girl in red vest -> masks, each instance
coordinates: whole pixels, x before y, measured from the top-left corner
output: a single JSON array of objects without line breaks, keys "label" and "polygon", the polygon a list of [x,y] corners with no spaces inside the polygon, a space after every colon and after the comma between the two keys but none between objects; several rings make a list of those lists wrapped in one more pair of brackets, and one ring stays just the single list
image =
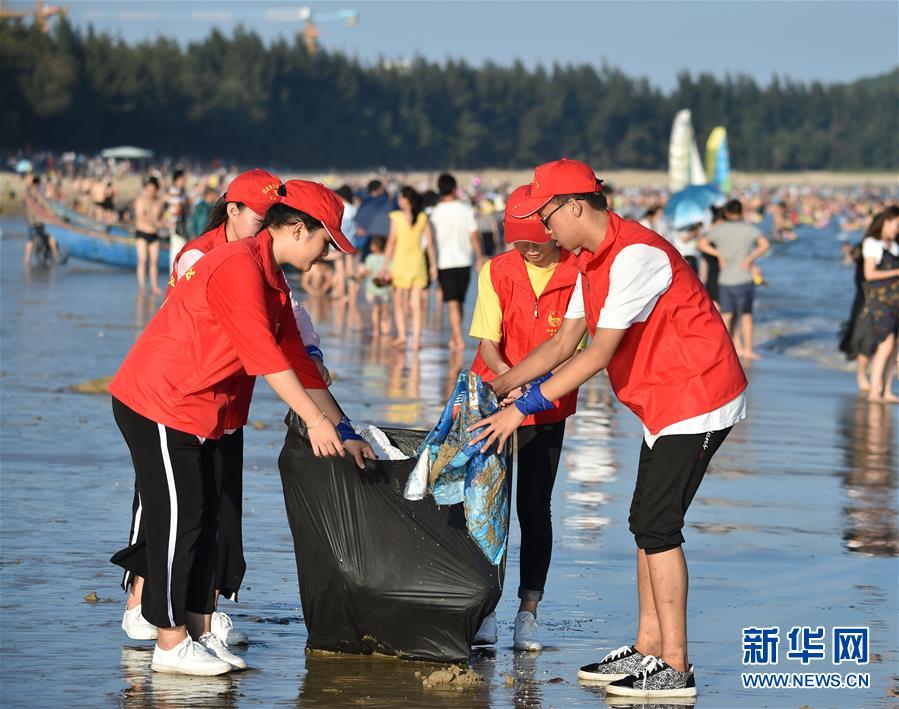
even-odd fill
[{"label": "girl in red vest", "polygon": [[[501,446],[527,415],[554,408],[553,401],[572,391],[604,368],[618,399],[639,417],[645,428],[629,522],[637,547],[639,623],[635,642],[612,651],[600,661],[580,668],[580,678],[607,681],[606,693],[630,696],[692,696],[696,693],[694,673],[687,656],[686,631],[687,566],[681,549],[684,518],[711,458],[736,422],[745,417],[745,376],[724,324],[698,278],[681,256],[663,237],[609,211],[600,184],[588,164],[565,159],[538,166],[527,195],[506,209],[516,218],[536,213],[561,247],[580,251],[577,260],[580,276],[558,335],[536,348],[527,358],[492,383],[501,395],[529,382],[515,403],[471,428],[485,428],[474,440]],[[546,374],[572,356],[585,330],[593,337],[590,347],[551,377]]]},{"label": "girl in red vest", "polygon": [[112,561],[145,577],[141,614],[159,630],[151,668],[155,671],[213,675],[246,665],[210,634],[207,620],[214,607],[219,503],[207,442],[222,438],[236,413],[248,408],[246,379],[261,373],[280,397],[306,422],[313,451],[320,456],[352,454],[360,466],[375,453],[356,436],[329,393],[303,346],[290,305],[289,290],[281,268],[286,263],[304,271],[327,254],[329,242],[348,254],[354,250],[340,230],[343,205],[324,185],[293,180],[277,190],[277,201],[267,212],[259,235],[214,248],[186,272],[130,351],[110,385],[116,420],[131,451],[143,513],[143,543],[118,552]]},{"label": "girl in red vest", "polygon": [[[254,378],[246,378],[241,400],[247,405],[231,409],[224,435],[218,439],[210,439],[203,449],[214,469],[216,488],[220,496],[218,546],[219,561],[216,572],[216,607],[219,594],[235,600],[246,570],[242,544],[242,497],[243,431],[253,387]],[[179,279],[194,266],[203,255],[215,248],[236,240],[255,236],[260,229],[269,207],[281,200],[279,193],[280,179],[260,168],[239,174],[230,184],[226,192],[213,207],[204,233],[186,244],[176,256],[168,284],[168,297]],[[147,621],[140,612],[144,578],[125,570],[122,587],[130,591],[121,626],[129,637],[136,640],[157,639],[157,628]],[[247,635],[235,629],[229,615],[215,610],[207,621],[210,630],[225,646],[247,644]],[[131,546],[143,539],[141,524],[143,512],[139,496],[135,490],[130,538]],[[321,363],[320,350],[307,344],[307,350],[314,359],[327,384],[327,371]],[[299,325],[304,342],[309,343],[310,335]],[[307,314],[304,319],[311,324]]]},{"label": "girl in red vest", "polygon": [[[507,372],[537,346],[553,337],[560,327],[578,276],[574,255],[558,247],[535,215],[520,220],[509,216],[504,221],[506,243],[514,247],[486,263],[480,272],[477,299],[469,335],[480,339],[480,345],[471,369],[488,382]],[[553,403],[553,408],[526,417],[518,434],[518,475],[516,505],[521,531],[520,575],[518,596],[521,600],[515,622],[513,640],[515,650],[538,651],[543,647],[537,638],[537,606],[542,599],[551,557],[552,541],[551,498],[562,446],[566,418],[575,412],[577,395],[576,389]],[[491,614],[483,623],[474,644],[492,644],[496,642],[496,614]],[[509,198],[509,204],[517,203],[527,188],[519,186]]]}]

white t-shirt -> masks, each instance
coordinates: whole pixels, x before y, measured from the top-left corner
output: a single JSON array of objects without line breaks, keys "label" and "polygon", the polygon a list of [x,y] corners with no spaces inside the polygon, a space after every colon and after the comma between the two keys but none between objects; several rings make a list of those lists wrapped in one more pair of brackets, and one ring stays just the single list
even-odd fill
[{"label": "white t-shirt", "polygon": [[[643,244],[634,244],[621,250],[610,267],[610,283],[607,298],[599,314],[597,327],[611,329],[626,329],[635,323],[646,322],[658,300],[670,287],[673,275],[667,254],[659,248]],[[653,436],[644,424],[644,440],[651,449],[659,436],[693,434],[721,430],[733,425],[746,416],[745,397],[741,394],[734,399],[718,409],[669,425]],[[573,319],[585,317],[582,280],[579,275],[564,318]]]},{"label": "white t-shirt", "polygon": [[434,208],[430,216],[437,254],[437,269],[469,267],[474,263],[474,252],[472,242],[472,232],[478,232],[478,223],[473,209],[470,205],[458,200],[439,202]]},{"label": "white t-shirt", "polygon": [[355,204],[344,202],[344,212],[341,224],[341,230],[346,237],[351,241],[352,241],[356,233],[356,228],[355,217],[358,208]]},{"label": "white t-shirt", "polygon": [[894,256],[899,257],[899,244],[895,241],[890,242],[889,246],[885,246],[884,242],[879,238],[868,237],[863,240],[862,247],[862,257],[866,259],[871,258],[875,259],[875,264],[880,264],[883,258],[883,254],[887,249]]}]

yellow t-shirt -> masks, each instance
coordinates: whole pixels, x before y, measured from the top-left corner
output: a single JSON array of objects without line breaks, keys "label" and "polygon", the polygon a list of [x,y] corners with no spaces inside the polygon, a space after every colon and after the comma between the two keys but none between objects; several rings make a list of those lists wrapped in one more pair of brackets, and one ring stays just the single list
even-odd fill
[{"label": "yellow t-shirt", "polygon": [[[491,261],[487,261],[481,270],[478,279],[478,293],[470,329],[470,336],[480,339],[488,339],[495,342],[500,342],[502,335],[502,311],[498,296],[493,288],[490,272]],[[524,260],[530,282],[534,291],[535,296],[539,297],[542,293],[551,279],[557,265],[557,263],[543,269]]]}]

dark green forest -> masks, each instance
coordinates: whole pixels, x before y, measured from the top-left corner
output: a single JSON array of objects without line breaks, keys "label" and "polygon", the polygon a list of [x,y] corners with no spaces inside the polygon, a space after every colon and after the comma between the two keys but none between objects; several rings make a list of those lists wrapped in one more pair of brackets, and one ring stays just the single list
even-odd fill
[{"label": "dark green forest", "polygon": [[644,78],[633,78],[610,66],[570,65],[528,70],[522,64],[473,66],[462,61],[436,63],[417,58],[407,66],[369,65],[337,53],[308,54],[299,38],[266,44],[253,32],[239,28],[230,38],[214,30],[205,40],[184,46],[167,38],[133,45],[91,30],[82,33],[63,20],[47,35],[27,23],[0,24],[0,149],[97,150],[111,145],[132,144],[150,148],[162,155],[221,159],[305,169],[394,168],[527,167],[561,155],[588,160],[599,169],[666,168],[670,125],[678,108],[691,108],[701,150],[711,127],[721,124],[728,129],[732,165],[739,170],[849,169],[892,170],[899,168],[899,68],[882,76],[846,84],[801,83],[775,78],[765,87],[746,76],[680,75],[676,89],[665,94]]}]

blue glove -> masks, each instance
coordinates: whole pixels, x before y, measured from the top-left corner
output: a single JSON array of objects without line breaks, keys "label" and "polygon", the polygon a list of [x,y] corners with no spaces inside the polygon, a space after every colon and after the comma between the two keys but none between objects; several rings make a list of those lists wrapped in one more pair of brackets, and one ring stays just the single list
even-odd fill
[{"label": "blue glove", "polygon": [[322,363],[324,359],[323,353],[320,348],[314,345],[309,345],[304,348],[310,357],[318,358]]},{"label": "blue glove", "polygon": [[533,380],[524,387],[523,395],[514,402],[519,411],[525,416],[553,409],[554,405],[552,401],[545,398],[540,389],[540,385],[552,376],[552,371]]},{"label": "blue glove", "polygon": [[365,440],[355,432],[350,421],[347,416],[344,415],[340,420],[336,427],[336,429],[343,443],[349,440]]}]

